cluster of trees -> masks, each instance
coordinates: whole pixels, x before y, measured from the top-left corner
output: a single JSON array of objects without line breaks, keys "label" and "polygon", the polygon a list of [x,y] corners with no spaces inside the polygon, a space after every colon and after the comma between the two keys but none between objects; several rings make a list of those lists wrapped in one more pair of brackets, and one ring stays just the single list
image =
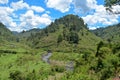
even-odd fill
[{"label": "cluster of trees", "polygon": [[95,30],[92,30],[93,33],[98,36],[108,41],[109,42],[115,42],[115,43],[119,42],[120,36],[120,30],[119,32],[120,28],[120,23],[117,24],[103,28],[99,28]]},{"label": "cluster of trees", "polygon": [[59,43],[63,41],[61,40],[65,40],[69,42],[70,43],[78,44],[79,40],[79,36],[78,33],[72,31],[72,32],[66,34],[65,32],[62,36],[61,33],[58,37],[57,43]]},{"label": "cluster of trees", "polygon": [[90,51],[83,51],[85,52],[81,53],[81,56],[77,56],[79,57],[72,60],[76,63],[76,64],[74,72],[70,74],[71,73],[65,74],[67,75],[62,78],[62,79],[66,80],[70,79],[69,80],[77,79],[75,80],[110,80],[108,79],[112,80],[116,75],[120,74],[120,44],[116,45],[114,44],[110,44],[102,41],[101,40],[98,44],[96,51],[96,53],[94,53]]},{"label": "cluster of trees", "polygon": [[79,40],[80,40],[79,36],[79,32],[83,30],[83,29],[87,29],[87,26],[84,22],[82,18],[79,18],[79,16],[70,14],[70,15],[65,16],[59,19],[57,19],[48,26],[40,31],[33,35],[31,34],[30,38],[29,36],[27,40],[28,41],[32,42],[32,45],[35,45],[39,43],[42,38],[51,36],[52,33],[55,33],[57,38],[57,39],[55,38],[57,43],[59,43],[63,41],[64,40],[69,42],[70,43],[78,44]]}]

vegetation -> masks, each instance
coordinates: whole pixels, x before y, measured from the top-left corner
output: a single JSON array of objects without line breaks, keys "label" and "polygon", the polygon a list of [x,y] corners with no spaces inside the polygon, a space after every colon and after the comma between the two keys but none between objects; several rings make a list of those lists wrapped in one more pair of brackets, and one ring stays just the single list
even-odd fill
[{"label": "vegetation", "polygon": [[115,5],[120,5],[120,1],[118,0],[105,0],[105,6],[107,6],[112,7],[110,6],[117,4]]},{"label": "vegetation", "polygon": [[[47,27],[34,35],[27,38],[27,40],[29,43],[30,44],[31,42],[31,47],[38,49],[36,48],[42,48],[46,50],[49,49],[53,51],[60,51],[67,52],[71,52],[72,48],[74,52],[79,52],[79,50],[81,50],[85,48],[90,49],[96,50],[95,49],[96,44],[100,41],[100,38],[99,38],[92,33],[87,29],[87,25],[84,23],[83,19],[78,17],[79,16],[74,15],[70,14],[72,15],[68,15],[63,17],[59,19],[56,19],[54,23],[52,23]],[[85,47],[86,46],[88,47]]]},{"label": "vegetation", "polygon": [[92,31],[94,34],[102,38],[110,43],[112,42],[117,43],[119,42],[120,36],[120,23],[112,26],[109,26],[105,28],[99,28],[97,29]]},{"label": "vegetation", "polygon": [[[40,30],[38,29],[34,29],[29,31],[25,31],[16,34],[14,31],[14,34],[9,30],[1,23],[0,26],[0,80],[114,80],[112,79],[120,74],[120,40],[119,42],[120,37],[119,33],[120,29],[120,25],[119,24],[107,27],[108,28],[102,28],[91,31],[87,30],[87,25],[85,24],[84,23],[83,19],[71,14],[55,20],[55,21],[45,28]],[[49,63],[45,63],[43,60],[43,56],[48,54],[46,53],[52,52],[52,56],[49,59]]]},{"label": "vegetation", "polygon": [[113,10],[113,6],[118,5],[120,5],[120,0],[105,0],[105,4],[106,10],[114,14],[120,14],[120,11],[115,11]]}]

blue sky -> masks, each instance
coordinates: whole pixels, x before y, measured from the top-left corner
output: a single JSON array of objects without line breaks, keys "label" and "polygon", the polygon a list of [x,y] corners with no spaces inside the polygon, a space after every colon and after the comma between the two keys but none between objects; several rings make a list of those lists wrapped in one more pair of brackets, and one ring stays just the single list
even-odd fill
[{"label": "blue sky", "polygon": [[[78,15],[83,18],[84,22],[88,24],[88,26],[90,29],[94,29],[100,27],[104,27],[110,25],[116,24],[120,22],[120,15],[114,15],[106,11],[104,5],[104,0],[0,0],[0,21],[7,26],[10,30],[14,31],[18,31],[19,32],[23,30],[28,30],[34,28],[43,28],[50,24],[52,22],[56,19],[57,19],[68,14],[73,14]],[[118,11],[120,10],[120,6],[118,5],[114,6],[113,7],[114,11]]]}]

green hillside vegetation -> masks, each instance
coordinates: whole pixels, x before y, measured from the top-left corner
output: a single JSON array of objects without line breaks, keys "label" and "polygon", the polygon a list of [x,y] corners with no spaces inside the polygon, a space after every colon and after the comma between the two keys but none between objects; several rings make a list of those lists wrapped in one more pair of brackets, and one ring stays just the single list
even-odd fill
[{"label": "green hillside vegetation", "polygon": [[92,31],[93,33],[102,38],[105,40],[108,40],[106,41],[111,42],[118,43],[120,39],[120,22],[119,24],[111,26],[109,26],[105,28],[99,28],[95,30]]},{"label": "green hillside vegetation", "polygon": [[30,29],[32,30],[24,31],[24,30],[21,32],[14,35],[18,36],[20,38],[26,38],[31,36],[41,31],[39,30],[41,29]]},{"label": "green hillside vegetation", "polygon": [[[0,80],[113,80],[114,77],[118,77],[120,73],[120,51],[119,30],[119,24],[105,28],[99,29],[92,31],[92,32],[88,30],[87,26],[84,22],[82,18],[81,18],[76,15],[74,15],[70,14],[72,15],[67,15],[58,19],[57,19],[44,29],[33,29],[28,31],[24,31],[20,33],[15,34],[17,33],[12,34],[12,32],[5,27],[1,22],[0,27],[0,58]],[[48,52],[52,52],[52,56],[49,59],[49,63],[46,63],[43,59],[43,58]],[[113,38],[110,38],[112,34]]]},{"label": "green hillside vegetation", "polygon": [[87,29],[87,25],[84,23],[83,19],[78,17],[79,16],[73,15],[68,15],[66,16],[65,16],[59,19],[57,19],[52,23],[40,32],[35,34],[36,35],[30,36],[27,40],[30,42],[32,42],[32,45],[31,46],[35,48],[42,48],[46,50],[58,51],[62,52],[60,51],[67,52],[79,52],[83,50],[88,49],[95,50],[95,46],[101,39],[97,37]]},{"label": "green hillside vegetation", "polygon": [[4,43],[4,39],[6,41],[13,41],[14,40],[13,36],[14,37],[12,33],[9,29],[5,28],[7,27],[5,26],[1,23],[0,24],[0,41],[3,41]]}]

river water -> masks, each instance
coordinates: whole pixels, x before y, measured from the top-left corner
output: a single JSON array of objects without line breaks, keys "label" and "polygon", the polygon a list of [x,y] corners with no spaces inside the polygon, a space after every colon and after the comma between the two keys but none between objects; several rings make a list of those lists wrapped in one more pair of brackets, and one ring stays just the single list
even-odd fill
[{"label": "river water", "polygon": [[42,56],[42,60],[47,63],[50,64],[50,60],[49,59],[52,55],[52,53],[48,53]]},{"label": "river water", "polygon": [[[73,71],[74,69],[74,62],[72,61],[68,62],[67,62],[65,67],[66,69],[66,71]],[[42,60],[47,63],[50,64],[50,60],[49,59],[52,55],[52,53],[50,52],[46,53],[48,54],[42,55]]]}]

